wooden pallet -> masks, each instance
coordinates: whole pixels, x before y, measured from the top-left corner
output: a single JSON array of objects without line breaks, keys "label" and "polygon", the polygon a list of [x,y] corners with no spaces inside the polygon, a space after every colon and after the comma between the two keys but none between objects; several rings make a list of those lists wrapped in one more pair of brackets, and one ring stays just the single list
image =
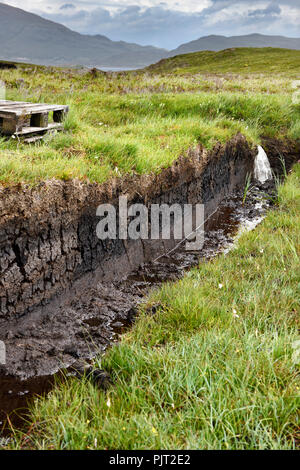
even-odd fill
[{"label": "wooden pallet", "polygon": [[[33,142],[42,138],[47,133],[56,130],[63,130],[63,121],[70,108],[64,105],[55,105],[21,102],[17,102],[4,100],[0,100],[0,134],[7,136],[14,136],[19,138],[23,138],[28,142]],[[53,112],[53,122],[49,123],[49,113]]]}]

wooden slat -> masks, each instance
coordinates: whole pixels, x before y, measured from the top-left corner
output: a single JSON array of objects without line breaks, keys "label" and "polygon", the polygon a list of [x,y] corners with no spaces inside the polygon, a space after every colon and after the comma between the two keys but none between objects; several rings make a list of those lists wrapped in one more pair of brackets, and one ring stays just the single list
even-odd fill
[{"label": "wooden slat", "polygon": [[26,102],[18,101],[20,102],[14,101],[0,100],[0,109],[4,108],[9,109],[12,107],[16,107],[23,106],[27,107],[44,106],[50,109],[55,108],[62,108],[69,107],[66,105],[51,104],[41,103],[36,103]]},{"label": "wooden slat", "polygon": [[63,125],[61,124],[56,123],[52,123],[45,127],[28,127],[24,128],[20,131],[16,132],[15,135],[20,136],[30,134],[43,132],[53,130],[59,130],[63,129]]},{"label": "wooden slat", "polygon": [[5,109],[0,109],[0,117],[18,116],[34,114],[44,112],[58,111],[63,110],[68,111],[68,107],[56,106],[51,107],[47,106],[43,106],[39,106],[29,107],[25,107],[7,110]]},{"label": "wooden slat", "polygon": [[37,136],[29,137],[23,140],[23,142],[27,144],[31,144],[42,140],[44,137],[44,135],[35,135]]},{"label": "wooden slat", "polygon": [[25,110],[28,108],[36,108],[41,106],[41,104],[37,103],[38,104],[32,103],[33,104],[25,103],[15,103],[12,105],[0,106],[0,110],[4,112],[7,111],[12,111],[14,112],[18,110]]},{"label": "wooden slat", "polygon": [[17,110],[16,113],[17,116],[21,116],[23,114],[33,114],[42,112],[46,112],[63,110],[67,108],[66,106],[48,105],[41,105],[39,106],[25,107]]},{"label": "wooden slat", "polygon": [[26,114],[34,114],[40,112],[63,111],[67,112],[69,109],[69,107],[65,105],[57,105],[34,103],[18,102],[14,102],[0,101],[0,117],[11,116],[20,116]]},{"label": "wooden slat", "polygon": [[5,118],[5,117],[10,118],[16,117],[16,113],[12,111],[8,111],[2,112],[0,108],[0,117]]}]

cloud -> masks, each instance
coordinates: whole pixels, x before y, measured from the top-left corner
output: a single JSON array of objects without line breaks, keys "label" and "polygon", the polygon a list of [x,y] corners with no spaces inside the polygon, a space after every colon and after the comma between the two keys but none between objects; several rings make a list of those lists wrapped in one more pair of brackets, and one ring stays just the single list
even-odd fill
[{"label": "cloud", "polygon": [[249,12],[249,16],[256,17],[260,17],[279,16],[281,13],[281,9],[279,5],[270,4],[269,6],[264,9],[258,9]]},{"label": "cloud", "polygon": [[76,9],[75,5],[70,3],[68,3],[63,5],[60,7],[60,11],[61,10],[73,9],[72,10]]},{"label": "cloud", "polygon": [[52,10],[47,10],[50,0],[13,0],[6,2],[34,12],[54,21],[59,22],[72,29],[85,34],[98,34],[105,35],[114,40],[121,40],[143,44],[150,44],[171,49],[181,44],[209,34],[235,35],[257,33],[300,37],[300,0],[260,0],[256,2],[249,0],[163,0],[131,0],[131,4],[126,0],[74,0],[70,3],[64,3],[59,0],[51,0]]}]

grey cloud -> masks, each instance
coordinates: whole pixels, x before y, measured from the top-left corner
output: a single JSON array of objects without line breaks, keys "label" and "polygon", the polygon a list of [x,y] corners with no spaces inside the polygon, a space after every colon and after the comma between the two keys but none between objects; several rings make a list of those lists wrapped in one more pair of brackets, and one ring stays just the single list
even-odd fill
[{"label": "grey cloud", "polygon": [[[125,8],[120,8],[114,15],[105,8],[98,7],[92,10],[82,9],[62,9],[59,14],[46,13],[42,15],[52,20],[60,22],[73,29],[82,33],[105,35],[114,40],[121,40],[143,44],[150,44],[167,48],[174,48],[181,43],[190,41],[209,34],[237,35],[242,34],[249,34],[254,32],[277,35],[300,36],[299,25],[291,24],[282,15],[281,4],[296,7],[300,13],[299,0],[277,0],[271,3],[265,8],[253,10],[253,2],[246,0],[213,0],[213,5],[199,13],[192,12],[188,13],[168,8],[164,5],[146,8],[142,8],[138,5],[130,4]],[[235,15],[229,18],[220,19],[215,22],[210,21],[219,11],[226,10],[229,6],[242,4],[249,7],[248,12]],[[76,5],[75,0],[71,5]]]},{"label": "grey cloud", "polygon": [[60,11],[61,10],[73,9],[72,10],[76,9],[75,5],[70,3],[68,3],[63,5],[60,7]]},{"label": "grey cloud", "polygon": [[[244,4],[249,5],[249,8],[255,6],[255,2],[248,0],[212,0],[212,5],[203,11],[204,14],[216,12],[226,9],[233,5]],[[272,8],[277,8],[281,5],[284,5],[292,7],[300,8],[300,0],[273,0],[267,8],[268,9]]]},{"label": "grey cloud", "polygon": [[272,16],[276,16],[280,15],[281,11],[281,9],[279,5],[270,4],[267,8],[263,9],[259,9],[252,11],[249,12],[249,16],[252,16],[256,17],[261,16],[259,17]]}]

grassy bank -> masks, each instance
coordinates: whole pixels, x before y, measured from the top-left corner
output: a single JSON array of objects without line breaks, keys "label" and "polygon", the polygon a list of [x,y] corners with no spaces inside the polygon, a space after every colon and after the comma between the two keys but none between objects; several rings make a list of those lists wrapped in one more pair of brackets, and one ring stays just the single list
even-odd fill
[{"label": "grassy bank", "polygon": [[[73,379],[55,389],[47,399],[37,400],[32,411],[32,424],[28,435],[16,435],[14,448],[55,449],[195,449],[292,449],[299,445],[299,358],[294,347],[299,339],[299,316],[300,286],[299,282],[300,212],[300,165],[297,165],[285,184],[279,190],[278,205],[255,231],[242,236],[235,250],[210,262],[206,262],[189,272],[182,281],[165,285],[151,296],[134,328],[95,365],[109,371],[115,383],[107,392],[98,391],[90,382]],[[153,304],[159,305],[157,313],[151,317],[147,312]]]},{"label": "grassy bank", "polygon": [[209,51],[204,51],[186,54],[182,54],[168,59],[163,59],[158,63],[148,67],[148,70],[156,72],[171,72],[176,74],[205,72],[208,73],[228,73],[228,72],[241,74],[256,73],[271,73],[280,75],[284,74],[291,76],[299,73],[300,61],[300,50],[293,50],[277,48],[231,48],[219,52]]},{"label": "grassy bank", "polygon": [[[14,70],[0,70],[0,79],[6,84],[7,99],[67,104],[71,105],[71,111],[66,123],[66,132],[29,147],[16,140],[0,140],[0,183],[7,184],[23,182],[35,183],[50,178],[66,179],[77,178],[101,183],[109,178],[133,172],[146,173],[169,166],[178,156],[200,143],[210,149],[217,141],[225,142],[240,131],[249,141],[258,144],[261,136],[298,138],[299,134],[299,105],[292,104],[293,82],[300,74],[299,51],[255,50],[237,49],[217,53],[218,59],[211,53],[198,53],[171,59],[151,70],[122,73],[107,73],[24,65]],[[251,65],[246,75],[244,64],[247,56]]]}]

